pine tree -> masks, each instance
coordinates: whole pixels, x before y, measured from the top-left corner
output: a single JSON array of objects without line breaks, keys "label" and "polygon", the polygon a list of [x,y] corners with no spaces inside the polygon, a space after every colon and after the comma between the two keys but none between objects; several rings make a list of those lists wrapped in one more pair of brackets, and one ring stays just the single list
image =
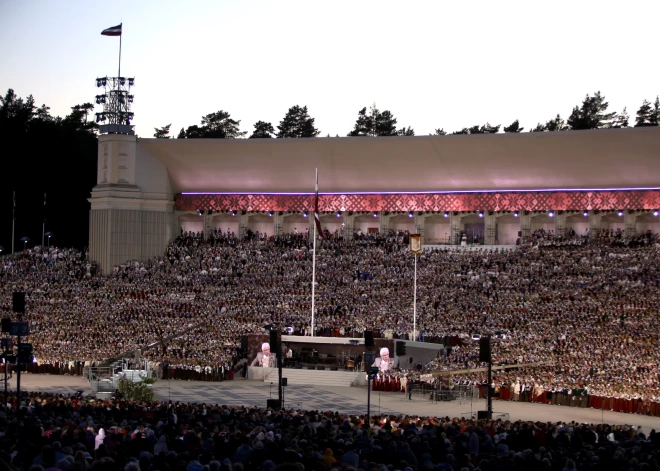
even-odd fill
[{"label": "pine tree", "polygon": [[202,117],[201,137],[208,138],[223,138],[230,139],[244,136],[248,132],[239,130],[240,120],[231,119],[229,113],[222,110]]},{"label": "pine tree", "polygon": [[516,120],[508,126],[503,128],[504,133],[519,133],[523,131],[525,129],[522,127],[520,127],[519,122],[520,121]]},{"label": "pine tree", "polygon": [[375,135],[374,130],[374,120],[371,114],[367,114],[367,108],[365,107],[358,112],[358,117],[354,126],[354,129],[347,136],[368,136]]},{"label": "pine tree", "polygon": [[442,128],[437,128],[435,131],[434,135],[443,135],[441,136],[447,135],[447,132]]},{"label": "pine tree", "polygon": [[181,129],[177,137],[177,139],[184,139],[186,137],[184,128],[181,128]]},{"label": "pine tree", "polygon": [[415,134],[414,130],[410,127],[405,127],[398,130],[397,134],[400,136],[414,136]]},{"label": "pine tree", "polygon": [[592,97],[587,94],[580,107],[575,106],[567,121],[570,128],[575,130],[594,129],[611,127],[614,118],[616,114],[615,112],[606,113],[609,104],[605,101],[605,97],[598,91]]},{"label": "pine tree", "polygon": [[314,118],[310,117],[306,106],[302,107],[295,105],[289,109],[285,116],[279,124],[277,136],[279,138],[297,138],[316,137],[320,133],[319,130],[314,127]]},{"label": "pine tree", "polygon": [[272,138],[275,131],[271,123],[262,121],[258,121],[258,122],[254,124],[254,133],[248,138]]},{"label": "pine tree", "polygon": [[629,125],[629,115],[628,115],[626,107],[624,107],[623,111],[619,114],[617,114],[612,124],[612,128],[627,128]]},{"label": "pine tree", "polygon": [[386,110],[381,113],[375,108],[375,104],[372,110],[372,116],[375,116],[374,124],[376,136],[395,136],[398,134],[396,128],[397,120],[389,110]]},{"label": "pine tree", "polygon": [[544,127],[546,131],[565,131],[569,129],[565,122],[558,113],[555,118],[549,121],[547,121]]},{"label": "pine tree", "polygon": [[651,107],[651,103],[645,99],[636,114],[636,118],[635,127],[639,127],[650,126],[652,118],[653,111]]},{"label": "pine tree", "polygon": [[529,131],[531,132],[544,132],[547,130],[545,125],[538,123],[534,128]]},{"label": "pine tree", "polygon": [[158,139],[165,139],[169,138],[169,135],[171,124],[168,124],[168,125],[161,128],[154,128],[155,132],[154,137]]},{"label": "pine tree", "polygon": [[658,96],[656,96],[656,100],[655,100],[653,109],[651,113],[650,119],[649,121],[652,126],[658,126],[660,123],[660,100]]}]

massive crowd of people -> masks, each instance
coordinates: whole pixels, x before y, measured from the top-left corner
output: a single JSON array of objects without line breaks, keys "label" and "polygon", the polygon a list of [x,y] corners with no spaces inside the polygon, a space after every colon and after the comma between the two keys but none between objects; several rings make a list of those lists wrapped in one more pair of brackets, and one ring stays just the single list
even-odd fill
[{"label": "massive crowd of people", "polygon": [[[551,391],[558,389],[587,389],[593,395],[660,402],[659,350],[660,326],[655,320],[660,306],[658,237],[646,233],[627,239],[622,232],[601,231],[588,238],[572,235],[560,238],[539,231],[528,242],[511,250],[459,250],[436,248],[424,251],[417,263],[417,328],[420,338],[456,338],[451,354],[433,361],[427,368],[451,370],[479,367],[475,335],[494,335],[493,356],[494,364],[532,364],[515,370],[496,372],[494,382],[499,388],[518,383]],[[96,275],[94,265],[83,252],[51,248],[44,253],[35,248],[16,258],[0,258],[0,305],[5,313],[10,311],[12,291],[28,292],[26,319],[29,323],[37,362],[52,365],[93,364],[139,348],[154,363],[195,370],[232,369],[242,334],[263,332],[265,327],[275,324],[290,327],[297,334],[310,335],[312,253],[308,241],[300,233],[277,238],[255,237],[240,241],[231,233],[214,232],[212,238],[186,232],[169,245],[164,256],[146,262],[130,261],[105,276]],[[412,337],[413,258],[400,236],[364,235],[347,242],[336,238],[320,241],[317,248],[315,335],[354,336],[371,329],[383,336]],[[468,380],[483,383],[483,373],[472,373]]]},{"label": "massive crowd of people", "polygon": [[477,420],[442,417],[414,417],[397,415],[353,416],[329,411],[275,410],[252,407],[233,407],[205,404],[161,402],[134,402],[117,399],[93,400],[79,396],[54,395],[45,393],[24,393],[19,397],[12,395],[0,409],[0,465],[3,469],[33,471],[55,470],[66,471],[144,471],[148,470],[179,471],[410,471],[414,470],[435,471],[562,470],[660,470],[660,434],[653,430],[647,433],[634,426],[596,424]]}]

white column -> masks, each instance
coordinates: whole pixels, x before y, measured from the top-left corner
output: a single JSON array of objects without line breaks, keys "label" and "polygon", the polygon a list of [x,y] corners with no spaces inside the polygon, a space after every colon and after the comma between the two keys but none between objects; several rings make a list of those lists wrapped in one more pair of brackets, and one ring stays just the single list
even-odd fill
[{"label": "white column", "polygon": [[427,217],[423,214],[419,216],[416,212],[414,216],[414,221],[415,231],[416,233],[421,235],[422,246],[425,242],[424,237],[425,219]]},{"label": "white column", "polygon": [[554,231],[556,236],[563,236],[566,230],[566,221],[567,215],[562,212],[555,211],[554,216]]},{"label": "white column", "polygon": [[280,211],[273,211],[273,221],[274,227],[273,232],[274,236],[281,236],[283,233],[283,225],[284,215],[279,212]]},{"label": "white column", "polygon": [[461,241],[461,234],[463,226],[462,222],[462,218],[460,214],[454,214],[453,211],[450,215],[450,245],[460,245]]},{"label": "white column", "polygon": [[601,229],[601,225],[602,215],[601,213],[596,214],[596,213],[590,210],[589,217],[589,237],[593,238],[596,232]]},{"label": "white column", "polygon": [[389,230],[390,215],[385,215],[385,212],[381,211],[379,214],[379,230],[380,234],[387,234]]},{"label": "white column", "polygon": [[203,225],[203,232],[204,240],[208,240],[212,229],[212,215],[208,214],[208,211],[205,211],[203,217],[204,220]]},{"label": "white column", "polygon": [[523,239],[531,236],[531,214],[526,211],[522,210],[520,212],[519,210],[520,228],[521,233]]},{"label": "white column", "polygon": [[624,214],[625,232],[625,236],[629,238],[634,236],[637,232],[636,227],[637,213],[632,213],[629,211],[625,211]]},{"label": "white column", "polygon": [[237,215],[238,217],[238,238],[242,240],[243,239],[245,238],[248,226],[248,220],[249,216],[246,212],[246,214],[242,214],[242,211],[241,214]]},{"label": "white column", "polygon": [[349,212],[345,211],[342,213],[344,222],[344,240],[349,241],[353,239],[354,231],[354,225],[355,215],[351,214],[349,216]]},{"label": "white column", "polygon": [[496,225],[496,216],[487,212],[484,216],[484,245],[495,245]]}]

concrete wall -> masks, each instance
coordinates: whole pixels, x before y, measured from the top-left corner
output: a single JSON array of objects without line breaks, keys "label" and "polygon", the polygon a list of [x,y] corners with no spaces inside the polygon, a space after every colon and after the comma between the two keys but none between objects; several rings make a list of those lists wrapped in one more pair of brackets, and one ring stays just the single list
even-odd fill
[{"label": "concrete wall", "polygon": [[139,148],[135,136],[123,135],[101,135],[99,141],[97,184],[93,189],[89,201],[91,205],[89,231],[90,257],[97,261],[102,272],[107,273],[115,266],[130,260],[144,260],[163,255],[167,244],[178,235],[180,228],[174,214],[174,200],[166,166],[145,149]]}]

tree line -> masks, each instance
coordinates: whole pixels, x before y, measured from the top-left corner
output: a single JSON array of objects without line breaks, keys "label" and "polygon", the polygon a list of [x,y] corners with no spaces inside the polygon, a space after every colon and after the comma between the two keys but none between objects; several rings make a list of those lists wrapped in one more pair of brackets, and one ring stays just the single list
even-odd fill
[{"label": "tree line", "polygon": [[[544,132],[612,128],[626,128],[630,126],[630,117],[625,107],[620,113],[608,111],[609,104],[599,90],[592,95],[587,94],[580,106],[576,105],[565,121],[559,113],[553,118],[530,129],[529,132]],[[315,126],[315,119],[310,116],[307,106],[296,105],[290,108],[275,130],[272,123],[259,120],[254,125],[254,129],[249,138],[309,138],[319,136],[320,132]],[[390,110],[379,110],[374,103],[370,108],[364,107],[359,111],[353,128],[346,136],[415,136],[415,131],[410,127],[397,128],[397,120]],[[240,130],[240,120],[231,119],[231,113],[222,110],[202,116],[201,124],[181,129],[176,138],[244,138],[249,132]],[[658,126],[660,122],[660,101],[657,96],[653,103],[645,99],[636,114],[634,127]],[[454,135],[465,134],[487,134],[500,132],[502,124],[492,125],[488,123],[466,127],[450,133]],[[519,133],[525,130],[517,119],[501,130],[506,133]],[[161,128],[155,128],[154,138],[170,138],[170,124]],[[444,129],[438,127],[432,135],[448,135]]]},{"label": "tree line", "polygon": [[63,117],[52,116],[47,105],[38,106],[33,97],[21,98],[10,88],[0,99],[0,138],[5,146],[0,173],[0,244],[3,254],[11,252],[12,222],[15,214],[15,245],[17,252],[23,249],[22,237],[30,238],[27,247],[40,245],[45,221],[45,231],[52,233],[51,245],[84,248],[88,242],[89,195],[96,182],[98,142],[96,133],[98,126],[91,117],[94,107],[90,102],[73,106],[69,114]]}]

